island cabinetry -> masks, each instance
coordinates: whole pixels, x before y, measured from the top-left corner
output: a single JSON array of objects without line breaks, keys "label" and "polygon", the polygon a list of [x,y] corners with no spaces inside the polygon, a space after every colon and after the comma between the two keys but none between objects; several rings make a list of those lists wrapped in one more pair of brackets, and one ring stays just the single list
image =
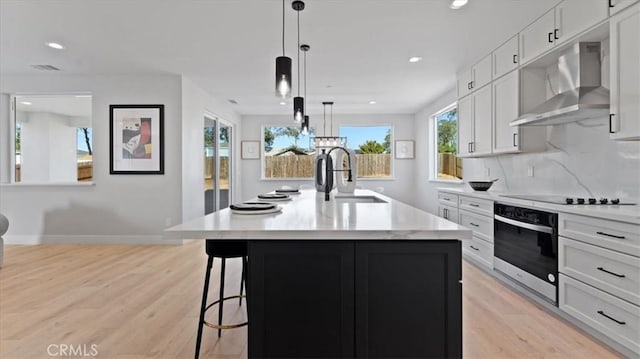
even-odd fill
[{"label": "island cabinetry", "polygon": [[461,268],[460,240],[344,240],[334,239],[323,241],[249,241],[249,357],[273,358],[310,357],[462,357]]},{"label": "island cabinetry", "polygon": [[640,225],[571,214],[559,213],[559,248],[558,252],[559,284],[559,305],[560,309],[602,333],[635,353],[640,351]]}]

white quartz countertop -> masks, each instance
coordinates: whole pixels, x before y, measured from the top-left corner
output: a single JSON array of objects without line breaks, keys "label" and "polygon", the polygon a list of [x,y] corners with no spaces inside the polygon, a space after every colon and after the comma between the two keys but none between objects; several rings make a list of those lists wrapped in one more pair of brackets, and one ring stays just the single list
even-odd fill
[{"label": "white quartz countertop", "polygon": [[332,192],[330,201],[324,201],[324,193],[320,193],[315,190],[301,190],[300,195],[291,195],[292,201],[278,203],[282,208],[281,212],[258,215],[233,214],[229,208],[165,229],[166,239],[259,239],[272,240],[276,239],[291,240],[310,239],[343,240],[361,239],[365,240],[388,239],[471,239],[472,231],[455,223],[369,190],[356,190],[355,196],[374,196],[388,203],[346,203],[336,200],[334,196],[348,196],[353,194],[337,194]]},{"label": "white quartz countertop", "polygon": [[606,219],[636,224],[640,224],[640,205],[564,205],[505,197],[502,195],[514,195],[514,193],[496,192],[490,190],[485,192],[468,190],[459,188],[438,188],[439,191],[478,198],[487,199],[498,202],[518,205],[531,208],[550,211],[560,213],[568,213]]}]

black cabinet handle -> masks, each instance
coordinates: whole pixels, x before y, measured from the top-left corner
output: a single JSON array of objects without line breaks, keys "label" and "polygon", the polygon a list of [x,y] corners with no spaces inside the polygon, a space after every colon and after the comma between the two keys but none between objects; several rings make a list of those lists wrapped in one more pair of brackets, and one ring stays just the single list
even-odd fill
[{"label": "black cabinet handle", "polygon": [[615,6],[612,4],[612,0],[609,0],[608,4],[609,2],[609,8],[613,8]]},{"label": "black cabinet handle", "polygon": [[513,133],[513,147],[517,147],[518,146],[516,142],[516,136],[518,135],[517,133]]},{"label": "black cabinet handle", "polygon": [[445,219],[448,219],[448,213],[447,215],[448,209],[444,208],[443,211],[443,215]]},{"label": "black cabinet handle", "polygon": [[471,150],[471,142],[469,142],[468,145],[468,153],[469,153],[473,152]]},{"label": "black cabinet handle", "polygon": [[559,39],[558,34],[559,29],[554,29],[554,39],[557,40]]},{"label": "black cabinet handle", "polygon": [[469,247],[477,251],[478,251],[480,250],[472,245],[469,246]]},{"label": "black cabinet handle", "polygon": [[621,321],[620,321],[606,314],[601,310],[600,309],[597,313],[617,323],[621,325],[625,325],[626,323],[627,322]]},{"label": "black cabinet handle", "polygon": [[442,198],[447,201],[451,201],[450,198],[444,197]]},{"label": "black cabinet handle", "polygon": [[601,235],[615,238],[619,239],[623,239],[627,238],[625,236],[621,236],[610,234],[604,232],[598,231],[597,234]]},{"label": "black cabinet handle", "polygon": [[468,88],[470,91],[471,87],[471,82],[469,82],[468,84]]},{"label": "black cabinet handle", "polygon": [[602,267],[597,267],[597,269],[608,274],[621,278],[625,278],[626,276],[622,274],[618,274],[607,270]]},{"label": "black cabinet handle", "polygon": [[553,32],[549,32],[548,35],[548,41],[549,43],[553,43]]},{"label": "black cabinet handle", "polygon": [[519,63],[517,61],[517,54],[514,54],[513,57],[513,63],[515,64]]},{"label": "black cabinet handle", "polygon": [[479,227],[479,225],[472,222],[469,223],[469,224],[476,227]]},{"label": "black cabinet handle", "polygon": [[609,114],[609,132],[610,134],[615,133],[613,130],[612,126],[613,122],[613,116],[614,118],[615,114]]},{"label": "black cabinet handle", "polygon": [[475,207],[479,207],[479,205],[474,203],[469,203],[469,206]]}]

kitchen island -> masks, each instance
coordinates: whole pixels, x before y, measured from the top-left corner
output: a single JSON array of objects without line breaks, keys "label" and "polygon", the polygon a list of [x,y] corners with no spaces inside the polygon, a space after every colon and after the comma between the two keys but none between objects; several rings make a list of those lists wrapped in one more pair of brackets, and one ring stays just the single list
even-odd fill
[{"label": "kitchen island", "polygon": [[454,223],[377,193],[358,189],[355,194],[332,194],[330,202],[324,201],[324,194],[309,190],[293,196],[291,201],[281,203],[282,212],[260,215],[237,215],[226,209],[167,229],[167,238],[247,240],[249,245],[249,273],[247,286],[249,318],[248,341],[249,357],[462,357],[462,330],[461,239],[471,238],[471,231]]}]

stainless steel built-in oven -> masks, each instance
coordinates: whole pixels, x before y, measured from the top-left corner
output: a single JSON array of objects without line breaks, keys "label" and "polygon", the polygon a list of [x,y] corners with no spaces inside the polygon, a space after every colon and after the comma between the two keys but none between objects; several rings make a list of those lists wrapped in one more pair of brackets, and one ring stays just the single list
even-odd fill
[{"label": "stainless steel built-in oven", "polygon": [[558,251],[558,218],[557,214],[495,202],[494,207],[494,268],[500,271],[542,295],[557,305]]}]

